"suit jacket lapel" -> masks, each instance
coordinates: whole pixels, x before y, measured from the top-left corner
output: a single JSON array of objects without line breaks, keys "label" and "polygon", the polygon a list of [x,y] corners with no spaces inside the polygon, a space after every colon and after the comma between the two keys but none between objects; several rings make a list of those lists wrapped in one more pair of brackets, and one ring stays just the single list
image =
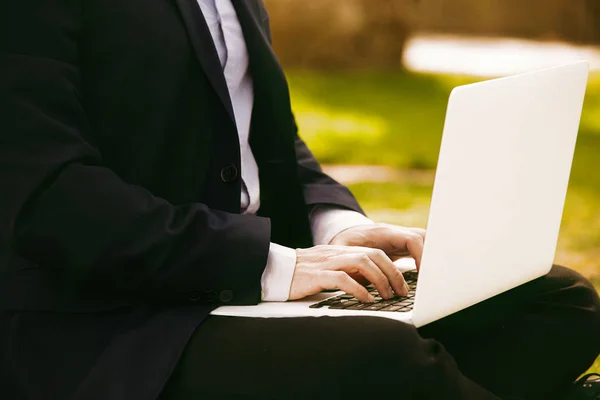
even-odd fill
[{"label": "suit jacket lapel", "polygon": [[289,90],[284,73],[269,43],[266,26],[261,26],[264,17],[261,13],[259,0],[233,0],[246,41],[250,60],[250,67],[253,78],[255,97],[250,138],[250,144],[259,168],[261,191],[261,206],[258,215],[271,218],[271,233],[274,240],[291,247],[308,247],[312,245],[310,226],[306,213],[306,206],[301,186],[298,181],[298,165],[296,160],[295,141],[296,129],[291,109]]},{"label": "suit jacket lapel", "polygon": [[[279,70],[280,68],[275,55],[269,43],[269,39],[266,33],[260,25],[260,20],[261,16],[260,7],[257,0],[231,0],[238,14],[238,18],[243,29],[248,49],[251,64],[256,64],[255,61],[269,61],[271,65],[275,64]],[[262,57],[267,57],[268,59],[258,60]]]},{"label": "suit jacket lapel", "polygon": [[[261,15],[260,7],[258,3],[259,0],[232,0],[232,2],[238,13],[239,15],[239,6],[241,6],[245,8],[245,9],[249,9],[251,14],[253,14],[258,19]],[[240,5],[239,3],[245,3]]]},{"label": "suit jacket lapel", "polygon": [[210,81],[232,120],[235,121],[233,108],[226,82],[216,48],[208,27],[199,7],[196,0],[176,0],[176,3],[182,15],[189,37],[198,59]]},{"label": "suit jacket lapel", "polygon": [[285,75],[269,43],[266,32],[259,24],[260,16],[260,10],[256,0],[233,0],[245,38],[249,56],[250,68],[253,79],[255,95],[250,142],[254,154],[258,162],[264,161],[269,162],[282,159],[284,152],[293,152],[293,135],[289,134],[293,129],[293,116],[291,112],[290,96]]}]

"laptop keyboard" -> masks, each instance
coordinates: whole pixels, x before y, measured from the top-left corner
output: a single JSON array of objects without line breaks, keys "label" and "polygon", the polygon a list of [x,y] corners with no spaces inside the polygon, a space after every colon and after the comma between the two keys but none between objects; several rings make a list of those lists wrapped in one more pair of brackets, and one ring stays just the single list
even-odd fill
[{"label": "laptop keyboard", "polygon": [[409,287],[409,292],[408,296],[397,296],[390,299],[383,299],[372,285],[366,288],[373,297],[374,295],[376,301],[372,303],[362,303],[352,295],[348,294],[339,295],[311,305],[310,308],[317,308],[328,307],[329,309],[352,310],[378,311],[397,312],[407,312],[413,309],[418,273],[415,271],[404,272],[403,275]]}]

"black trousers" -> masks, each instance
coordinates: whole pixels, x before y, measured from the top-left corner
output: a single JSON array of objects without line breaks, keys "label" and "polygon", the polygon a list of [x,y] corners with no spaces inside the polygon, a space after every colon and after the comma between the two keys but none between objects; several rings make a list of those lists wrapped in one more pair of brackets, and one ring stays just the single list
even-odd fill
[{"label": "black trousers", "polygon": [[589,367],[600,352],[600,302],[597,292],[587,280],[572,270],[555,266],[548,275],[418,330],[412,326],[388,319],[372,317],[263,319],[210,317],[197,330],[161,396],[161,400],[232,399],[314,399],[318,398],[363,399],[367,396],[402,400],[421,399],[560,399],[560,394],[575,378]]}]

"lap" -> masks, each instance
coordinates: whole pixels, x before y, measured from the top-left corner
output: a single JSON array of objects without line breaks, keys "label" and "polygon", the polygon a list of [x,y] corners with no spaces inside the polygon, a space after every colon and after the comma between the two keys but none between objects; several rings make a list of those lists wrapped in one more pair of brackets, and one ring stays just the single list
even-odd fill
[{"label": "lap", "polygon": [[[214,394],[218,398],[226,393],[259,398],[276,398],[277,394],[292,393],[300,398],[315,398],[316,394],[327,392],[335,398],[352,393],[367,392],[359,386],[377,379],[400,381],[399,377],[394,377],[394,371],[415,358],[409,351],[423,346],[424,341],[414,327],[390,319],[371,317],[254,319],[222,317],[209,317],[202,325],[191,340],[175,375],[176,382],[170,382],[178,386],[193,381],[193,385],[188,390],[201,389],[203,395]],[[357,385],[349,389],[348,384]]]},{"label": "lap", "polygon": [[[429,384],[439,385],[435,380],[461,380],[461,373],[452,356],[457,356],[466,371],[475,367],[485,370],[485,366],[494,364],[493,358],[466,355],[473,342],[490,342],[477,348],[484,351],[491,345],[500,351],[515,347],[498,332],[507,332],[506,326],[512,327],[506,338],[516,334],[525,336],[532,342],[542,333],[548,318],[537,327],[529,326],[518,328],[510,322],[529,312],[547,313],[550,319],[564,307],[570,313],[581,306],[592,307],[590,320],[598,317],[598,297],[589,283],[578,274],[566,268],[554,267],[548,275],[424,328],[419,331],[412,326],[389,319],[368,317],[263,319],[211,317],[202,324],[190,342],[166,391],[166,399],[184,397],[169,397],[169,392],[184,387],[199,394],[222,397],[224,392],[243,397],[277,397],[277,393],[293,393],[299,397],[310,398],[317,394],[330,393],[335,396],[357,397],[369,394],[397,394],[400,386],[406,398],[411,398],[408,392]],[[441,369],[447,376],[439,376]],[[511,364],[504,367],[510,371]]]}]

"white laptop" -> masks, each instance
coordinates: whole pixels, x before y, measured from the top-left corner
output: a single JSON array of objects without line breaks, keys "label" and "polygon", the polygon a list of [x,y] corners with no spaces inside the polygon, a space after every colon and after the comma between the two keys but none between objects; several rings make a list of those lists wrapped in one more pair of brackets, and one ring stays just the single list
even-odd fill
[{"label": "white laptop", "polygon": [[[256,306],[224,306],[213,311],[212,315],[245,317],[376,316],[403,321],[419,327],[469,307],[548,273],[553,263],[588,78],[589,66],[586,61],[573,64],[459,87],[453,90],[450,97],[434,187],[423,256],[417,285],[413,281],[410,296],[364,304],[342,292],[322,293],[298,301],[282,303],[262,303]],[[401,268],[411,269],[410,262],[403,262]]]}]

